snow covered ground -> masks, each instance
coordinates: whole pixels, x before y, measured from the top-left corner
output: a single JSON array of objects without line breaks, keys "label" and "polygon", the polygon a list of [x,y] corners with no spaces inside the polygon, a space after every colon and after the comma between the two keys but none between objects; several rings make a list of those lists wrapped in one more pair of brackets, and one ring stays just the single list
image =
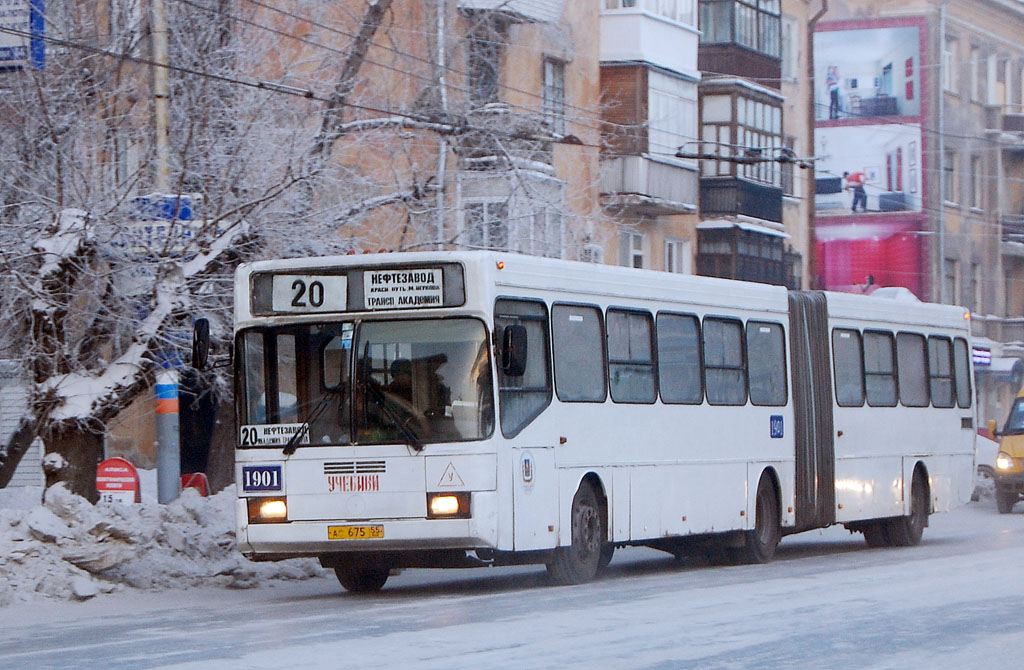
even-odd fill
[{"label": "snow covered ground", "polygon": [[999,515],[990,497],[933,517],[920,547],[869,549],[861,537],[836,527],[784,538],[775,562],[762,566],[694,567],[652,550],[628,549],[617,552],[605,576],[589,585],[550,587],[541,566],[445,571],[409,570],[391,579],[380,594],[347,595],[331,576],[298,581],[259,578],[250,590],[235,590],[171,576],[162,579],[174,588],[123,589],[81,602],[52,598],[11,605],[0,631],[0,667],[36,668],[169,669],[393,668],[450,670],[486,668],[672,669],[821,668],[967,670],[1014,666],[1024,643],[1024,582],[1012,576],[1024,551],[1024,502],[1011,514]]},{"label": "snow covered ground", "polygon": [[149,492],[140,504],[104,504],[94,505],[57,484],[44,492],[37,488],[0,490],[0,608],[47,598],[85,600],[101,594],[133,589],[178,589],[200,586],[251,588],[268,579],[300,580],[324,574],[314,560],[297,560],[278,563],[252,563],[237,553],[234,532],[234,503],[236,495],[233,486],[209,498],[203,498],[193,489],[187,489],[172,504],[160,505],[150,497],[156,486],[143,481],[142,491]]}]

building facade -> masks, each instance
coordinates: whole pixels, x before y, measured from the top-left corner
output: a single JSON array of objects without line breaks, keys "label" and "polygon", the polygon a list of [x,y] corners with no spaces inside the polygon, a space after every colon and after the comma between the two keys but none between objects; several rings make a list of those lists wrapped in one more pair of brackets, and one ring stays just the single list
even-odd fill
[{"label": "building facade", "polygon": [[844,0],[831,3],[815,34],[816,201],[815,276],[823,288],[869,293],[879,286],[904,286],[925,300],[963,305],[971,310],[977,357],[979,420],[1003,420],[1013,396],[1020,387],[1024,334],[1024,254],[1020,236],[1024,197],[1020,184],[1023,161],[1024,46],[1019,37],[1024,26],[1024,6],[1008,0],[914,0],[895,5],[871,1]]}]

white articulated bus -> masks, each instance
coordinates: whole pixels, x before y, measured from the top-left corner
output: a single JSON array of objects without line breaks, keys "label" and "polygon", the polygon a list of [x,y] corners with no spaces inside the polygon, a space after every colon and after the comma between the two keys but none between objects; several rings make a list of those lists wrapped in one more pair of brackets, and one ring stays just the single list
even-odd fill
[{"label": "white articulated bus", "polygon": [[[241,550],[255,561],[314,556],[350,591],[376,591],[397,568],[544,563],[557,583],[579,583],[593,578],[619,545],[648,545],[682,555],[701,551],[757,563],[771,559],[782,535],[839,523],[864,534],[870,546],[917,544],[930,514],[966,501],[972,489],[974,441],[968,314],[962,308],[891,299],[811,291],[791,292],[782,287],[482,251],[386,254],[265,261],[240,266],[236,280],[234,357],[237,401],[238,540]],[[196,350],[203,359],[205,332],[198,333]]]}]

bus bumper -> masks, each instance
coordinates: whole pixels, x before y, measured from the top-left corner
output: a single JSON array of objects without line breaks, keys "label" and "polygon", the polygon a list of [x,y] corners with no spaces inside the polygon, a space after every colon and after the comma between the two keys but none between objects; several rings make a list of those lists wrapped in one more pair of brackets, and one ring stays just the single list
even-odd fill
[{"label": "bus bumper", "polygon": [[[237,502],[237,535],[239,550],[253,560],[279,560],[297,557],[356,552],[411,551],[420,550],[498,548],[497,508],[495,492],[473,492],[472,497],[472,517],[459,519],[380,519],[292,521],[282,523],[248,524],[246,499],[240,498]],[[333,526],[383,526],[383,537],[370,539],[329,539],[329,528]]]}]

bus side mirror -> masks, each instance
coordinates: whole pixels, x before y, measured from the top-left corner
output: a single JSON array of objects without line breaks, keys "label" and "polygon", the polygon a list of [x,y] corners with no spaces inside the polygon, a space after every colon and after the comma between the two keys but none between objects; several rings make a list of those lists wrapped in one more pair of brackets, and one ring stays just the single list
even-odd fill
[{"label": "bus side mirror", "polygon": [[200,370],[205,368],[208,361],[210,345],[210,328],[208,319],[204,318],[197,318],[194,323],[192,345],[191,363],[193,368]]},{"label": "bus side mirror", "polygon": [[521,376],[525,373],[527,364],[527,332],[525,326],[515,324],[506,326],[503,330],[501,356],[501,370],[505,375],[516,377]]},{"label": "bus side mirror", "polygon": [[993,440],[998,439],[999,435],[997,428],[997,422],[991,418],[987,423],[987,427],[989,434]]}]

